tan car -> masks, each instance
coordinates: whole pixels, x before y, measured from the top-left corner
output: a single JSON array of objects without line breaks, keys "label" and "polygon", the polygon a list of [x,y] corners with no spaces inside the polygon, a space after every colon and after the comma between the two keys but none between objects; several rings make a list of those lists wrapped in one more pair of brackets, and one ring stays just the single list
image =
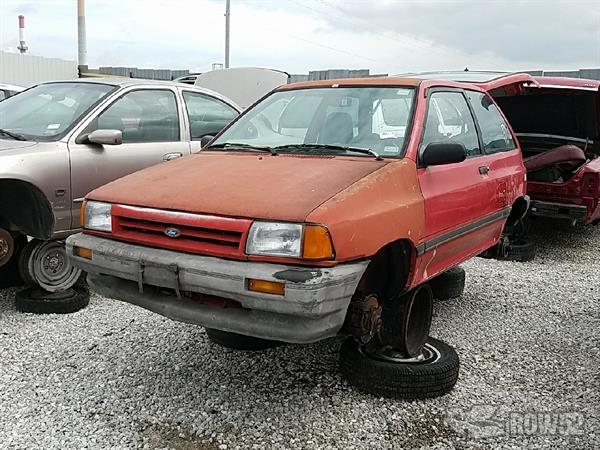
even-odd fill
[{"label": "tan car", "polygon": [[39,84],[0,103],[0,284],[7,284],[16,272],[30,285],[38,286],[49,292],[65,291],[75,284],[82,272],[70,265],[65,253],[63,239],[79,229],[79,210],[84,197],[90,191],[113,180],[151,165],[172,160],[199,150],[201,137],[215,134],[239,114],[240,108],[230,100],[212,91],[179,83],[129,79],[101,78]]}]

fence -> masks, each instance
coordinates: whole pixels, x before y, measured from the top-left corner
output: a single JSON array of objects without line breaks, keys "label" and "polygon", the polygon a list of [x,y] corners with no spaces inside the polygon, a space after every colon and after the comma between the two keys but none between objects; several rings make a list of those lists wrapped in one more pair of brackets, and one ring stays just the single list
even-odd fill
[{"label": "fence", "polygon": [[12,84],[25,87],[45,81],[53,80],[74,79],[78,77],[77,63],[74,61],[63,60],[55,58],[49,58],[25,54],[4,52],[0,51],[0,83]]}]

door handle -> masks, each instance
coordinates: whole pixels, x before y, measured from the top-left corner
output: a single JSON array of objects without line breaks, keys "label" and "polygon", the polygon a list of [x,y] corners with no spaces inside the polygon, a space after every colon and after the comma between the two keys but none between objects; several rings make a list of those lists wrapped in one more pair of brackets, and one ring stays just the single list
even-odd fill
[{"label": "door handle", "polygon": [[488,174],[490,170],[489,166],[480,166],[479,169],[479,173],[482,175]]},{"label": "door handle", "polygon": [[179,158],[183,156],[183,153],[177,152],[173,152],[175,153],[168,153],[164,155],[163,154],[162,160],[164,161],[168,161],[173,160]]}]

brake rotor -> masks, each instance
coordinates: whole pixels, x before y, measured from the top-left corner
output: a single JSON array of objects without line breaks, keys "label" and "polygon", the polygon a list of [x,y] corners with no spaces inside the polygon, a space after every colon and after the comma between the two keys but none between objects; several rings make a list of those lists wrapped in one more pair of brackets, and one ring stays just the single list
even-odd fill
[{"label": "brake rotor", "polygon": [[13,255],[14,251],[14,240],[12,236],[9,232],[5,230],[0,228],[0,267],[6,264],[10,260]]}]

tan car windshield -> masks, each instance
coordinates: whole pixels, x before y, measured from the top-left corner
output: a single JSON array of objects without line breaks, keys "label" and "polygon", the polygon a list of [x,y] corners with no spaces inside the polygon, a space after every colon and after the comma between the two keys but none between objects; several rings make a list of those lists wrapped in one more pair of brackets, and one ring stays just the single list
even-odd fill
[{"label": "tan car windshield", "polygon": [[83,114],[117,87],[105,84],[71,82],[73,83],[52,83],[38,85],[13,97],[8,98],[0,103],[0,128],[14,134],[30,140],[51,141],[60,139],[67,131],[71,129]]}]

